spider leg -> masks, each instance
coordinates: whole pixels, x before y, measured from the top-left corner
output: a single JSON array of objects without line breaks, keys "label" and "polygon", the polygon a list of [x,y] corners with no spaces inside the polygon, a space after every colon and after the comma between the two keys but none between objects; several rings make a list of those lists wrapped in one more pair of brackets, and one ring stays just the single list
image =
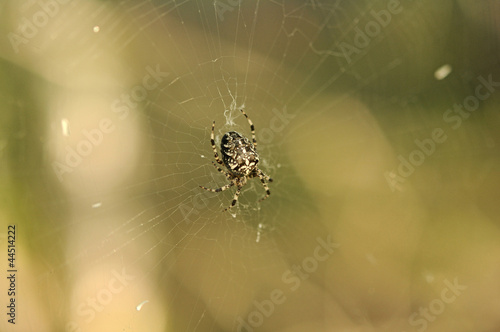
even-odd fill
[{"label": "spider leg", "polygon": [[215,127],[215,120],[214,120],[212,125],[211,138],[211,143],[214,154],[214,156],[218,164],[223,165],[223,163],[221,159],[220,159],[216,148],[215,141],[214,129]]},{"label": "spider leg", "polygon": [[224,209],[222,212],[224,212],[228,210],[234,206],[238,200],[238,198],[241,192],[241,188],[242,188],[239,184],[238,187],[237,191],[236,191],[232,202],[231,205]]},{"label": "spider leg", "polygon": [[256,149],[257,144],[255,132],[255,129],[253,123],[244,111],[243,109],[239,109],[246,118],[247,119],[251,129],[253,144],[253,145]]},{"label": "spider leg", "polygon": [[257,176],[265,178],[265,180],[269,182],[273,182],[273,179],[269,176],[265,174],[259,169],[259,174],[258,172]]},{"label": "spider leg", "polygon": [[203,186],[199,186],[199,187],[208,191],[215,192],[219,192],[224,191],[228,189],[234,185],[234,183],[232,182],[222,187],[215,189],[208,188]]},{"label": "spider leg", "polygon": [[249,177],[259,177],[259,178],[263,177],[266,181],[271,182],[273,182],[273,179],[269,176],[264,173],[263,172],[262,170],[258,169],[249,175],[251,176]]},{"label": "spider leg", "polygon": [[224,174],[229,180],[230,174],[219,167],[215,164],[216,163],[212,161],[213,166],[221,173]]},{"label": "spider leg", "polygon": [[[266,191],[266,195],[257,202],[260,202],[266,199],[270,196],[270,191],[265,180],[266,180],[266,175],[259,171],[258,176],[260,179],[263,186]],[[267,175],[267,179],[272,181],[272,179],[270,179]]]}]

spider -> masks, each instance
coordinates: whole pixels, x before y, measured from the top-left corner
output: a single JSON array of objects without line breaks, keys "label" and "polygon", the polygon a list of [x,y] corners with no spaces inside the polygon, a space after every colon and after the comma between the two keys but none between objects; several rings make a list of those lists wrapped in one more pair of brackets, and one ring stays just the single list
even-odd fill
[{"label": "spider", "polygon": [[252,135],[252,143],[249,139],[234,131],[227,132],[222,138],[220,150],[222,155],[222,161],[219,157],[216,147],[214,138],[215,120],[213,121],[211,135],[211,143],[216,163],[226,166],[227,171],[223,170],[213,161],[211,162],[217,170],[226,176],[230,183],[221,187],[216,189],[212,189],[202,186],[200,188],[213,192],[222,192],[234,186],[237,187],[232,203],[221,212],[225,212],[234,206],[238,200],[242,188],[247,182],[249,178],[259,177],[262,184],[266,192],[265,196],[258,201],[260,202],[266,199],[270,196],[270,191],[266,182],[272,182],[273,180],[261,170],[258,168],[259,156],[256,149],[257,144],[254,125],[243,109],[239,109],[249,122]]}]

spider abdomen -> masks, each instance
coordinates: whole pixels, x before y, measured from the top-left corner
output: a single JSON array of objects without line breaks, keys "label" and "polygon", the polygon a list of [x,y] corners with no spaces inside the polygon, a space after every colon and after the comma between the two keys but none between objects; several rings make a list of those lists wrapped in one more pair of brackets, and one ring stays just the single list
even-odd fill
[{"label": "spider abdomen", "polygon": [[222,137],[221,144],[221,151],[223,162],[230,172],[239,176],[245,176],[250,174],[256,167],[259,161],[258,153],[253,145],[248,139],[236,132],[232,131],[227,133]]}]

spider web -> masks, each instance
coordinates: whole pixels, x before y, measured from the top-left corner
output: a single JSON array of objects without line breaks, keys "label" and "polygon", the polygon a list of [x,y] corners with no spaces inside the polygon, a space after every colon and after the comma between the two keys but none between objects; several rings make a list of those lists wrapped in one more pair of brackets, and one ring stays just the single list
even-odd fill
[{"label": "spider web", "polygon": [[[238,0],[202,1],[33,2],[8,8],[35,25],[37,32],[21,43],[8,39],[12,53],[3,56],[41,79],[33,89],[41,106],[42,168],[36,172],[28,168],[38,185],[26,190],[37,206],[29,217],[41,220],[26,222],[27,233],[20,232],[20,245],[33,248],[24,260],[36,276],[26,288],[32,290],[30,302],[46,304],[45,309],[22,308],[31,318],[18,317],[26,329],[97,331],[292,331],[306,331],[382,327],[391,330],[412,330],[407,320],[417,302],[428,304],[428,298],[411,295],[411,280],[464,278],[460,270],[437,271],[414,258],[425,223],[419,180],[429,181],[451,167],[446,161],[478,153],[488,161],[469,164],[461,177],[480,169],[486,174],[493,173],[488,150],[496,137],[477,116],[453,136],[442,118],[443,110],[472,93],[480,71],[485,78],[495,65],[489,59],[478,69],[445,50],[454,21],[452,1],[434,4],[429,1],[258,1]],[[215,120],[216,147],[224,133],[234,130],[250,138],[250,127],[239,109],[244,109],[255,125],[261,169],[275,180],[269,184],[271,197],[258,204],[265,191],[258,179],[248,180],[235,207],[222,214],[233,198],[235,188],[219,193],[206,192],[198,187],[221,188],[228,180],[211,165],[214,158],[210,142],[211,123]],[[485,137],[476,139],[473,148],[433,143],[438,152],[407,178],[398,173],[399,155],[408,156],[415,148],[413,140],[431,138],[435,127],[443,128],[453,143],[482,129]],[[20,118],[28,119],[29,106],[23,105]],[[352,281],[352,289],[343,289],[347,279]],[[486,180],[482,177],[474,179],[474,187]],[[382,297],[390,299],[378,309]],[[433,38],[422,37],[432,31]]]}]

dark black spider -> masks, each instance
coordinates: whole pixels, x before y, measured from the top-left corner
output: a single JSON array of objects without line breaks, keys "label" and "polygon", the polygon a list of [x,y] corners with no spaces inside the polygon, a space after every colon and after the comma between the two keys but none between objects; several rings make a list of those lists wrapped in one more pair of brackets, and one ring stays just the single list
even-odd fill
[{"label": "dark black spider", "polygon": [[246,117],[250,126],[252,135],[252,142],[237,132],[233,131],[224,134],[221,141],[221,147],[222,161],[219,157],[215,144],[214,135],[215,121],[212,122],[211,143],[216,162],[221,165],[225,165],[227,172],[220,168],[212,161],[213,165],[218,171],[226,176],[230,183],[222,187],[216,189],[212,189],[201,186],[199,187],[212,192],[220,192],[228,189],[233,186],[237,187],[233,200],[230,206],[223,210],[223,212],[234,206],[238,200],[242,188],[246,183],[248,178],[259,177],[263,186],[266,191],[266,195],[258,201],[260,202],[268,198],[271,193],[266,183],[274,181],[269,176],[265,174],[258,167],[259,158],[256,147],[257,145],[254,126],[252,122],[242,108],[241,113]]}]

